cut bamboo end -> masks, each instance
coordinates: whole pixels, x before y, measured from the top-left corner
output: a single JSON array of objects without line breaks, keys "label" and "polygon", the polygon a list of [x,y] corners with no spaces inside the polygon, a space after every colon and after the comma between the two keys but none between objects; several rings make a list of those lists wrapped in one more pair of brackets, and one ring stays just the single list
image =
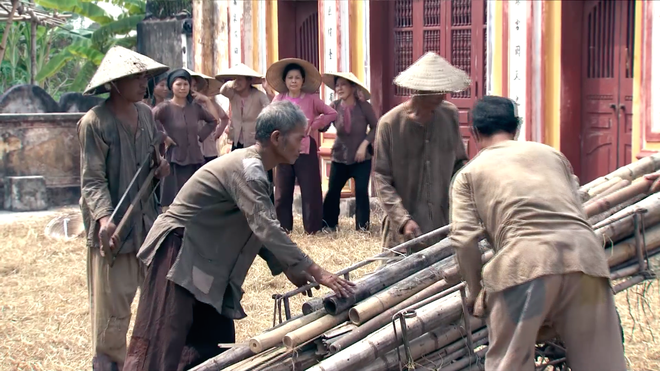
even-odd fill
[{"label": "cut bamboo end", "polygon": [[355,307],[354,307],[349,310],[349,318],[350,322],[356,325],[360,325],[362,322],[359,311],[357,311]]},{"label": "cut bamboo end", "polygon": [[367,321],[387,309],[386,305],[380,301],[377,297],[373,297],[368,299],[364,303],[369,305],[364,305],[356,306],[351,308],[348,313],[349,319],[354,325],[359,325]]},{"label": "cut bamboo end", "polygon": [[284,336],[283,340],[282,340],[284,345],[289,349],[294,348],[294,344],[300,343],[299,342],[297,338],[297,337],[291,334],[288,334]]},{"label": "cut bamboo end", "polygon": [[264,349],[260,340],[261,339],[259,339],[254,338],[249,340],[249,346],[251,350],[255,353],[260,353]]}]

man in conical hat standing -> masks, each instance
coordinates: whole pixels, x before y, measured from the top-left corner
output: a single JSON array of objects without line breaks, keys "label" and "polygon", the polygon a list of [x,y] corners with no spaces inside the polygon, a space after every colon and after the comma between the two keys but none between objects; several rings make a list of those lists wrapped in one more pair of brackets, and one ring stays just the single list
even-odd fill
[{"label": "man in conical hat standing", "polygon": [[[471,83],[466,73],[454,67],[436,53],[428,52],[394,79],[394,84],[413,91],[411,99],[393,108],[379,119],[375,141],[374,172],[374,182],[378,197],[387,213],[383,223],[383,245],[387,249],[448,224],[448,197],[451,178],[464,164],[467,158],[459,128],[457,107],[445,100],[445,94],[465,90]],[[426,246],[438,241],[441,237],[427,242]],[[413,251],[421,250],[422,246],[416,246]]]},{"label": "man in conical hat standing", "polygon": [[[144,275],[144,267],[136,257],[137,252],[158,214],[155,198],[151,197],[136,204],[131,219],[121,236],[112,240],[110,248],[114,251],[121,249],[112,267],[105,259],[100,248],[99,234],[103,231],[112,236],[130,203],[137,195],[140,185],[148,178],[149,168],[143,168],[128,194],[128,200],[123,203],[114,219],[110,218],[145,157],[149,153],[158,134],[150,108],[141,102],[146,90],[149,77],[166,71],[167,67],[145,56],[115,45],[108,51],[84,93],[90,95],[110,93],[109,98],[86,113],[78,123],[78,133],[81,149],[81,209],[86,231],[88,254],[88,266],[87,270],[92,322],[93,370],[122,371],[126,350],[126,337],[131,315],[131,304]],[[165,177],[169,172],[168,162],[163,160],[156,171],[156,178]]]}]

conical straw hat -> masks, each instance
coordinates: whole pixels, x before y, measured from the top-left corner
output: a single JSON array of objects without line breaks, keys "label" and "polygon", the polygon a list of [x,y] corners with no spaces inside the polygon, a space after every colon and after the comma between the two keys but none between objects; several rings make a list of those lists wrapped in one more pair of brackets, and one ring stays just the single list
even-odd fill
[{"label": "conical straw hat", "polygon": [[427,52],[413,64],[394,78],[395,85],[417,91],[422,91],[442,93],[454,93],[462,91],[469,87],[471,81],[467,74],[463,71],[453,66],[443,58],[437,54],[432,52]]},{"label": "conical straw hat", "polygon": [[255,79],[254,84],[260,84],[263,77],[263,75],[255,71],[246,65],[241,63],[240,63],[216,75],[215,78],[219,80],[233,80],[239,77],[244,77],[248,78],[251,77]]},{"label": "conical straw hat", "polygon": [[106,84],[121,78],[146,72],[149,77],[168,71],[168,67],[146,56],[120,46],[113,46],[105,55],[100,65],[83,93],[85,95],[95,95],[109,92],[109,88]]},{"label": "conical straw hat", "polygon": [[268,69],[266,75],[266,79],[269,85],[275,90],[280,93],[285,93],[288,91],[282,75],[284,70],[289,64],[294,63],[300,65],[305,72],[305,79],[301,90],[307,93],[315,93],[319,88],[321,84],[321,75],[314,65],[301,59],[295,58],[286,58],[272,64]]},{"label": "conical straw hat", "polygon": [[366,87],[353,73],[349,72],[327,72],[323,74],[322,79],[323,83],[331,89],[335,90],[335,79],[338,77],[343,78],[349,81],[354,83],[362,92],[365,100],[370,99],[370,92]]},{"label": "conical straw hat", "polygon": [[[214,78],[204,74],[196,72],[187,68],[182,68],[188,72],[192,78],[198,79],[202,79],[205,83],[207,87],[206,95],[210,97],[214,96],[219,94],[222,86],[222,83]],[[199,80],[197,80],[197,81],[199,85]]]}]

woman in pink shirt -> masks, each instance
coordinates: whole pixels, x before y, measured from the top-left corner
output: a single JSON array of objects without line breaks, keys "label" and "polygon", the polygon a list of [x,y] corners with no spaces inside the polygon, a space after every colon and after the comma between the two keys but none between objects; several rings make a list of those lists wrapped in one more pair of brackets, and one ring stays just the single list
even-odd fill
[{"label": "woman in pink shirt", "polygon": [[300,187],[302,199],[303,222],[305,231],[310,234],[320,231],[323,226],[322,195],[318,143],[319,129],[328,127],[337,117],[337,112],[322,101],[316,92],[321,84],[321,76],[319,72],[311,63],[295,58],[287,58],[279,61],[270,66],[266,75],[267,84],[279,93],[272,101],[288,100],[297,105],[301,108],[308,120],[307,135],[302,141],[299,159],[292,165],[284,164],[278,164],[275,176],[275,205],[278,219],[282,227],[289,232],[293,229],[293,215],[292,210],[294,189],[296,178]]}]

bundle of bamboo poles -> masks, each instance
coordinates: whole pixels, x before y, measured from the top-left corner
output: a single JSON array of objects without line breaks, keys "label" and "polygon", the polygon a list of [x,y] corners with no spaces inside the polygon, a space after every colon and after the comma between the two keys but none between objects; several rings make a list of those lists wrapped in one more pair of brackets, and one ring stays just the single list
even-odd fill
[{"label": "bundle of bamboo poles", "polygon": [[[487,328],[483,321],[465,315],[461,280],[452,248],[446,238],[435,245],[390,264],[356,281],[356,293],[350,298],[339,298],[334,295],[314,299],[307,303],[304,313],[250,339],[247,344],[237,346],[197,367],[194,371],[227,370],[308,370],[319,371],[342,370],[398,370],[408,366],[423,370],[479,370],[487,347]],[[607,253],[612,280],[626,280],[613,286],[616,293],[648,279],[646,258],[660,252],[660,194],[650,194],[652,182],[642,176],[660,170],[660,153],[621,168],[580,188],[585,211]],[[481,241],[482,257],[486,262],[494,255],[486,241]],[[433,237],[447,233],[448,227],[429,233]],[[380,255],[351,267],[362,266],[379,259]],[[395,248],[403,252],[412,242]]]}]

